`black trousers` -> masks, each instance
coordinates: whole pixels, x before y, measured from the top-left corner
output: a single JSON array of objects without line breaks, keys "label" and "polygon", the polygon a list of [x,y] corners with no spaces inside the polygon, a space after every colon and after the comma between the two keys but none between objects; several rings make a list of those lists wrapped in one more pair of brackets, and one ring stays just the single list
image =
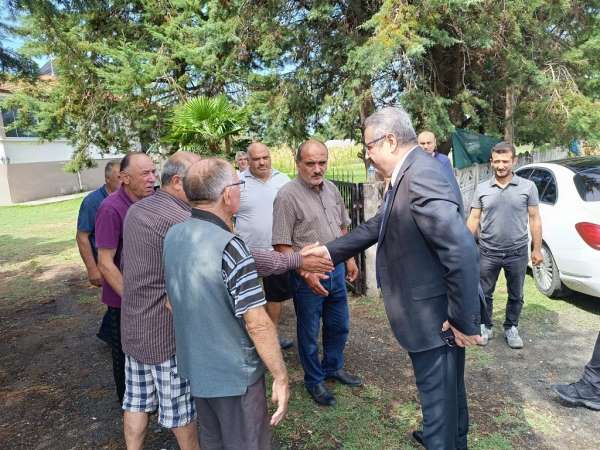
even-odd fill
[{"label": "black trousers", "polygon": [[527,245],[516,250],[507,252],[494,252],[480,247],[480,284],[484,293],[486,302],[487,324],[482,314],[482,321],[488,327],[492,327],[493,303],[493,295],[498,277],[501,269],[505,272],[508,294],[508,298],[506,309],[505,320],[503,324],[503,329],[508,329],[513,326],[517,327],[524,302],[523,297],[523,292],[528,260],[528,254]]},{"label": "black trousers", "polygon": [[420,398],[423,417],[423,436],[425,444],[427,450],[454,450],[458,448],[467,448],[467,437],[469,425],[468,408],[464,379],[465,359],[465,348],[443,346],[422,352],[410,353]]},{"label": "black trousers", "polygon": [[108,319],[110,326],[110,343],[112,355],[113,373],[118,401],[122,404],[125,391],[125,356],[122,350],[121,341],[121,333],[120,326],[121,312],[120,308],[108,307]]},{"label": "black trousers", "polygon": [[596,388],[600,393],[600,332],[599,333],[595,345],[591,359],[585,367],[583,376],[582,378]]},{"label": "black trousers", "polygon": [[110,319],[110,314],[108,308],[103,316],[101,324],[98,332],[97,337],[107,343],[110,343],[111,336]]}]

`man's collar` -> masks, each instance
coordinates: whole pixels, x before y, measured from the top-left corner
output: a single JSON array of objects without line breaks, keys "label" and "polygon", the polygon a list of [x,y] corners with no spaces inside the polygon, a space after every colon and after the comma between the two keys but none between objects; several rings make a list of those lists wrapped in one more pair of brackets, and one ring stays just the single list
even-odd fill
[{"label": "man's collar", "polygon": [[[511,179],[507,185],[511,185],[510,184],[517,186],[520,184],[520,177],[519,177],[513,173],[512,179]],[[499,187],[494,174],[494,176],[491,177],[490,182],[490,186],[493,186],[498,185]]]},{"label": "man's collar", "polygon": [[185,201],[178,198],[172,194],[161,188],[161,189],[157,190],[154,195],[168,199],[173,201],[179,206],[183,209],[189,212],[191,208],[189,204]]},{"label": "man's collar", "polygon": [[391,186],[394,186],[399,174],[401,168],[409,154],[410,154],[419,146],[417,145],[413,147],[404,154],[402,158],[398,161],[392,173],[391,180]]},{"label": "man's collar", "polygon": [[320,192],[322,191],[325,184],[325,178],[323,178],[323,180],[321,184],[316,186],[314,186],[308,183],[298,174],[297,179],[300,183],[303,186],[309,190],[315,192]]},{"label": "man's collar", "polygon": [[243,178],[250,177],[256,179],[264,183],[268,181],[278,174],[281,173],[277,170],[272,168],[270,177],[266,180],[263,181],[262,179],[256,176],[248,169],[240,174],[240,176],[245,177]]},{"label": "man's collar", "polygon": [[230,232],[231,231],[225,222],[219,217],[213,213],[209,212],[210,211],[203,210],[196,208],[192,208],[191,216],[197,219],[207,221],[213,224],[218,226],[224,230]]},{"label": "man's collar", "polygon": [[134,202],[127,192],[124,185],[121,185],[118,191],[117,190],[117,195],[119,195],[125,202],[129,204],[133,204]]}]

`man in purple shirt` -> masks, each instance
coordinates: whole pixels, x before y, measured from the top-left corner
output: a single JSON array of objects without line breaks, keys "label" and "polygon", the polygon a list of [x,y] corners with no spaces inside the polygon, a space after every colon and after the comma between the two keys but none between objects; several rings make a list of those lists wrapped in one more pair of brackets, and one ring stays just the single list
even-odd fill
[{"label": "man in purple shirt", "polygon": [[120,326],[120,317],[121,297],[123,293],[123,280],[120,261],[122,248],[123,224],[128,209],[135,202],[153,194],[156,175],[154,164],[146,154],[139,152],[133,152],[126,155],[121,162],[120,167],[122,184],[119,190],[107,197],[102,203],[97,213],[95,226],[96,234],[96,245],[98,249],[98,267],[103,278],[102,289],[102,302],[108,306],[111,328],[111,342],[113,366],[113,373],[118,399],[122,404],[125,388],[124,365],[124,355],[121,347]]}]

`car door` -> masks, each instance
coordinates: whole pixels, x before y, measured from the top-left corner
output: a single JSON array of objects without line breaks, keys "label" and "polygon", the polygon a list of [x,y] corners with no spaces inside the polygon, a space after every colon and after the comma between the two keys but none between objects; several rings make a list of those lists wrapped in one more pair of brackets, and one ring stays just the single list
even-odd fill
[{"label": "car door", "polygon": [[570,205],[564,204],[559,197],[559,189],[555,175],[550,169],[538,167],[534,169],[529,178],[537,187],[539,198],[539,207],[542,224],[542,231],[543,239],[550,250],[560,271],[564,270],[565,266],[565,261],[564,256],[571,252],[570,248],[572,244],[567,237],[572,230],[569,230],[570,216],[566,213]]}]

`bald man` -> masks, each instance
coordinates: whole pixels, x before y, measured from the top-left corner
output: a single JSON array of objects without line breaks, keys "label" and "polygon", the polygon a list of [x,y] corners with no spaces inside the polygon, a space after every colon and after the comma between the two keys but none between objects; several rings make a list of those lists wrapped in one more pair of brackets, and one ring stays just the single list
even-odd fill
[{"label": "bald man", "polygon": [[[280,188],[290,181],[288,176],[272,168],[269,148],[261,142],[254,142],[247,148],[248,164],[248,170],[240,174],[240,178],[245,184],[240,197],[240,207],[236,217],[236,230],[239,235],[249,247],[254,249],[273,250],[271,241],[273,217],[273,202]],[[265,307],[267,312],[277,327],[279,322],[282,309],[282,302],[290,299],[292,295],[289,283],[289,273],[279,274],[262,278],[267,303]],[[280,345],[284,350],[293,346],[293,341],[279,337]]]},{"label": "bald man", "polygon": [[434,134],[430,131],[424,131],[419,134],[417,139],[418,143],[424,151],[430,154],[442,164],[444,172],[452,178],[454,178],[454,174],[452,166],[448,157],[447,156],[436,151],[437,145],[436,138]]}]

